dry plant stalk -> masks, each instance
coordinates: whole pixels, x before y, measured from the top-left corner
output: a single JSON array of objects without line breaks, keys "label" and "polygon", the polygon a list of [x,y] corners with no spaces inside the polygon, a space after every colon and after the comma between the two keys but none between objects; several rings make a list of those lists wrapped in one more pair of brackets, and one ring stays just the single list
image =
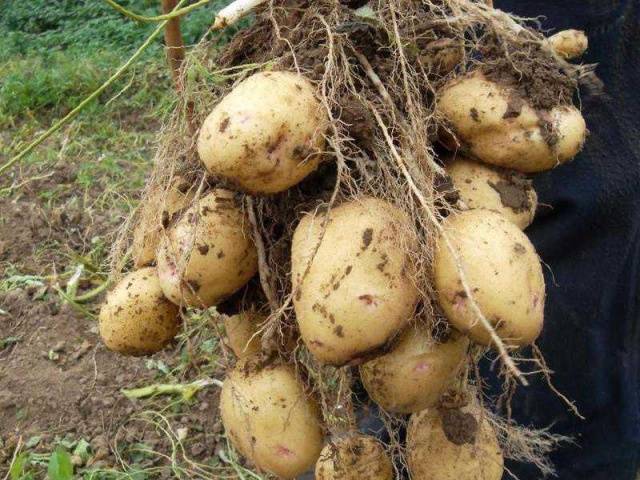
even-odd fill
[{"label": "dry plant stalk", "polygon": [[[415,220],[415,231],[406,234],[421,239],[409,255],[417,268],[413,279],[422,296],[421,315],[436,319],[431,273],[434,245],[440,234],[449,243],[440,222],[453,210],[436,184],[443,172],[434,149],[438,130],[446,126],[433,112],[439,89],[450,79],[476,68],[500,68],[516,78],[530,66],[563,69],[563,75],[548,79],[548,91],[558,92],[558,104],[571,100],[563,97],[568,85],[577,85],[578,69],[570,69],[546,49],[543,36],[524,21],[472,0],[372,0],[373,15],[360,16],[340,2],[329,0],[274,0],[234,2],[235,12],[258,6],[256,20],[222,49],[217,48],[216,39],[204,40],[188,54],[183,65],[184,89],[177,108],[160,133],[154,170],[147,184],[141,207],[123,226],[113,247],[112,266],[115,276],[125,268],[131,228],[142,219],[161,225],[159,207],[144,201],[167,189],[176,174],[209,188],[226,185],[223,179],[208,178],[198,158],[195,146],[196,134],[189,130],[190,118],[199,126],[215,104],[240,81],[255,72],[266,69],[296,71],[314,81],[331,122],[327,135],[329,150],[319,172],[284,193],[255,199],[243,194],[259,252],[260,290],[253,285],[239,296],[239,304],[246,307],[267,305],[271,315],[262,328],[263,344],[281,345],[279,356],[296,361],[312,380],[330,432],[336,433],[356,425],[349,371],[319,366],[300,343],[293,353],[282,346],[290,344],[284,337],[295,331],[289,256],[293,229],[305,212],[328,211],[324,218],[328,222],[332,205],[367,195],[384,199],[400,207]],[[545,455],[559,439],[545,431],[527,430],[495,417],[495,422],[509,457],[534,463],[545,473],[551,471]],[[509,382],[515,379],[527,384],[523,372],[473,299],[473,292],[463,280],[463,286],[479,321],[490,333]],[[473,380],[467,370],[459,389],[481,390],[480,380]],[[391,416],[384,417],[393,436],[404,420]],[[397,437],[390,448],[401,462],[404,454]],[[455,68],[448,66],[442,53],[459,55]],[[236,20],[232,15],[216,18],[216,26]],[[468,367],[474,371],[479,354]],[[457,264],[464,281],[464,265]]]}]

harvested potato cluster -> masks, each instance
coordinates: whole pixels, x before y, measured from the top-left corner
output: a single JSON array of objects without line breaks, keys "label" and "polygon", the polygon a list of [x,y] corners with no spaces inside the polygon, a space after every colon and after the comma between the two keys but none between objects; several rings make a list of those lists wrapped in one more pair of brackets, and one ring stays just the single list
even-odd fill
[{"label": "harvested potato cluster", "polygon": [[[478,1],[405,2],[400,16],[391,2],[319,1],[300,4],[294,0],[260,7],[251,26],[240,32],[214,60],[205,56],[184,65],[185,86],[165,144],[129,242],[133,271],[125,274],[109,294],[100,314],[100,333],[108,348],[124,354],[153,354],[171,342],[183,321],[204,317],[221,334],[221,355],[212,355],[225,369],[218,412],[230,445],[241,455],[240,466],[270,477],[292,479],[314,470],[316,480],[390,480],[410,473],[412,480],[500,480],[505,456],[539,463],[539,444],[505,445],[511,423],[498,424],[478,373],[481,357],[497,355],[509,382],[522,376],[517,364],[542,332],[546,289],[540,259],[524,231],[534,220],[539,201],[529,174],[548,170],[572,159],[582,148],[587,132],[581,112],[571,103],[578,75],[566,61],[583,53],[588,41],[580,31],[565,31],[548,38]],[[379,410],[387,431],[383,441],[363,433],[363,416]],[[209,76],[204,65],[216,65],[221,69]],[[541,100],[547,82],[555,87]]]}]

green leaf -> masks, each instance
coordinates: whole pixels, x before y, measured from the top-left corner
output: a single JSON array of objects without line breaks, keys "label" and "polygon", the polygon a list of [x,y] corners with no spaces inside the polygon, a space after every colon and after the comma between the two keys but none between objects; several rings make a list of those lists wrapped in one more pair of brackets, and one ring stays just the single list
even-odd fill
[{"label": "green leaf", "polygon": [[69,453],[61,447],[58,447],[51,455],[48,466],[48,476],[50,480],[73,480],[73,467]]},{"label": "green leaf", "polygon": [[86,462],[91,456],[90,449],[90,445],[85,439],[80,439],[75,447],[73,451],[73,455],[79,456],[82,460]]},{"label": "green leaf", "polygon": [[21,452],[16,458],[12,464],[9,471],[9,475],[11,480],[18,480],[22,478],[24,471],[25,466],[29,456],[28,452]]},{"label": "green leaf", "polygon": [[30,437],[25,444],[26,447],[28,448],[32,448],[38,445],[41,439],[41,437],[40,435],[37,435]]}]

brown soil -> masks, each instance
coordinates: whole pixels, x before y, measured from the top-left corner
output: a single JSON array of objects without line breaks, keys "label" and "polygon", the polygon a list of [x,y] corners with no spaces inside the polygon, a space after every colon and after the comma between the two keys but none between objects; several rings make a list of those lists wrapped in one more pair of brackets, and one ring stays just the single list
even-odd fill
[{"label": "brown soil", "polygon": [[531,206],[530,192],[532,188],[532,181],[521,175],[515,174],[505,174],[502,179],[495,183],[488,182],[491,187],[499,194],[501,202],[504,206],[509,208],[517,212],[524,212],[529,210]]},{"label": "brown soil", "polygon": [[[113,449],[116,437],[127,444],[142,442],[158,451],[170,452],[169,440],[145,423],[130,419],[155,403],[148,400],[130,401],[119,390],[155,383],[157,371],[146,367],[147,358],[124,357],[108,351],[100,341],[96,323],[62,302],[50,285],[46,287],[15,288],[0,294],[0,341],[10,338],[18,339],[6,345],[0,344],[0,478],[4,475],[19,440],[23,442],[39,437],[37,445],[30,447],[33,452],[50,453],[62,438],[89,441],[92,455],[87,467],[114,467],[116,463]],[[72,181],[72,177],[62,172],[47,179],[47,183],[34,183],[21,191],[18,199],[0,199],[0,279],[6,278],[10,267],[22,274],[51,274],[55,269],[59,274],[69,265],[69,255],[87,254],[92,237],[113,231],[118,212],[88,213],[82,208],[61,210],[44,206],[38,196],[39,190]],[[217,390],[209,388],[199,393],[196,402],[173,414],[174,425],[188,429],[187,453],[197,460],[213,457],[221,427],[216,421]],[[152,358],[171,365],[181,356],[170,347]],[[81,284],[79,293],[93,286]]]},{"label": "brown soil", "polygon": [[[538,44],[530,43],[518,46],[518,50],[509,47],[509,56],[505,55],[504,49],[508,47],[493,41],[486,41],[481,50],[486,63],[482,66],[481,70],[486,77],[498,83],[512,87],[520,98],[525,98],[535,109],[548,110],[559,105],[570,105],[577,86],[577,75],[572,75],[568,72],[560,69],[549,53],[543,49]],[[520,102],[512,102],[506,115],[517,116],[521,107]]]},{"label": "brown soil", "polygon": [[457,409],[446,409],[441,411],[442,428],[448,440],[456,445],[470,444],[474,444],[478,428],[478,423],[472,414],[463,412]]}]

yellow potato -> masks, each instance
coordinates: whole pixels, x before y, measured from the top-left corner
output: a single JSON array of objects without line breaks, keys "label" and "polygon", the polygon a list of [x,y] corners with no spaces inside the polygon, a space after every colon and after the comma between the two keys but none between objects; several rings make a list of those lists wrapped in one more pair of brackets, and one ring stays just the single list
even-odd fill
[{"label": "yellow potato", "polygon": [[165,298],[161,289],[155,267],[146,267],[126,275],[108,294],[99,314],[99,330],[103,341],[109,349],[123,354],[136,355],[150,354],[160,350],[175,337],[180,327],[180,320],[178,316],[178,307]]},{"label": "yellow potato", "polygon": [[174,303],[198,307],[208,307],[216,304],[246,284],[257,271],[257,253],[252,238],[248,220],[235,199],[233,193],[225,190],[218,189],[206,195],[184,212],[174,225],[167,229],[161,239],[157,252],[158,272],[161,286],[166,296]]},{"label": "yellow potato", "polygon": [[373,437],[361,434],[352,434],[328,443],[323,449],[321,453],[315,468],[315,480],[394,480],[394,470],[390,459],[385,450],[384,446]]},{"label": "yellow potato", "polygon": [[459,156],[447,164],[446,169],[465,207],[472,209],[487,209],[502,214],[520,228],[524,229],[531,224],[534,218],[537,206],[537,195],[529,180],[521,174],[511,170],[500,169],[472,161]]},{"label": "yellow potato", "polygon": [[536,111],[512,89],[487,80],[479,71],[450,82],[441,90],[436,110],[450,125],[465,151],[483,162],[528,173],[548,170],[574,157],[581,149],[587,133],[585,122],[579,110],[572,106],[558,106],[549,111]]},{"label": "yellow potato", "polygon": [[569,60],[581,56],[588,49],[588,38],[584,32],[579,30],[570,29],[568,30],[560,31],[547,39],[548,42],[557,54],[563,58]]},{"label": "yellow potato", "polygon": [[283,478],[294,478],[312,467],[317,460],[322,448],[323,440],[319,408],[296,376],[293,367],[282,365],[272,365],[261,367],[249,360],[241,360],[227,377],[223,386],[220,399],[220,409],[222,420],[227,436],[239,452],[255,464],[257,468]]},{"label": "yellow potato", "polygon": [[261,338],[257,333],[261,324],[266,320],[265,316],[253,311],[246,311],[231,316],[225,317],[224,322],[226,332],[229,345],[236,356],[240,358],[251,356],[261,351]]},{"label": "yellow potato", "polygon": [[163,223],[168,224],[178,212],[187,207],[192,201],[195,191],[182,177],[177,177],[166,192],[155,192],[142,207],[142,220],[134,227],[132,247],[132,257],[136,268],[152,264],[156,259],[156,252],[160,238]]},{"label": "yellow potato", "polygon": [[[463,269],[468,285],[479,308],[506,344],[516,346],[528,345],[537,338],[542,328],[544,313],[545,285],[540,261],[532,244],[520,229],[501,215],[487,210],[470,210],[447,217],[443,226]],[[477,318],[461,283],[461,278],[453,255],[442,237],[438,241],[434,261],[434,280],[440,304],[449,321],[459,330],[466,333],[477,343],[488,345],[491,341],[487,331]]]},{"label": "yellow potato", "polygon": [[467,406],[460,409],[441,410],[428,409],[411,416],[407,432],[407,458],[412,480],[501,480],[503,473],[503,455],[492,426],[478,407]]},{"label": "yellow potato", "polygon": [[430,336],[427,327],[423,325],[409,326],[388,353],[360,366],[360,373],[363,384],[369,395],[382,409],[389,412],[408,413],[416,412],[435,405],[443,393],[464,364],[468,341],[466,337],[454,332],[448,340],[442,343],[436,343]]},{"label": "yellow potato", "polygon": [[294,305],[300,332],[305,344],[319,362],[334,365],[361,362],[384,347],[408,323],[418,299],[418,292],[411,279],[413,264],[407,253],[414,243],[413,227],[407,216],[399,209],[387,202],[375,198],[365,197],[341,205],[331,210],[326,232],[312,262],[311,257],[321,236],[324,214],[305,216],[295,230],[292,245],[292,278],[295,292]]},{"label": "yellow potato", "polygon": [[324,135],[327,124],[326,112],[316,97],[314,85],[304,77],[294,73],[281,71],[256,73],[243,81],[221,100],[204,122],[198,138],[198,152],[207,169],[212,175],[226,179],[238,188],[253,193],[273,193],[285,190],[298,183],[317,168],[325,142]]}]

